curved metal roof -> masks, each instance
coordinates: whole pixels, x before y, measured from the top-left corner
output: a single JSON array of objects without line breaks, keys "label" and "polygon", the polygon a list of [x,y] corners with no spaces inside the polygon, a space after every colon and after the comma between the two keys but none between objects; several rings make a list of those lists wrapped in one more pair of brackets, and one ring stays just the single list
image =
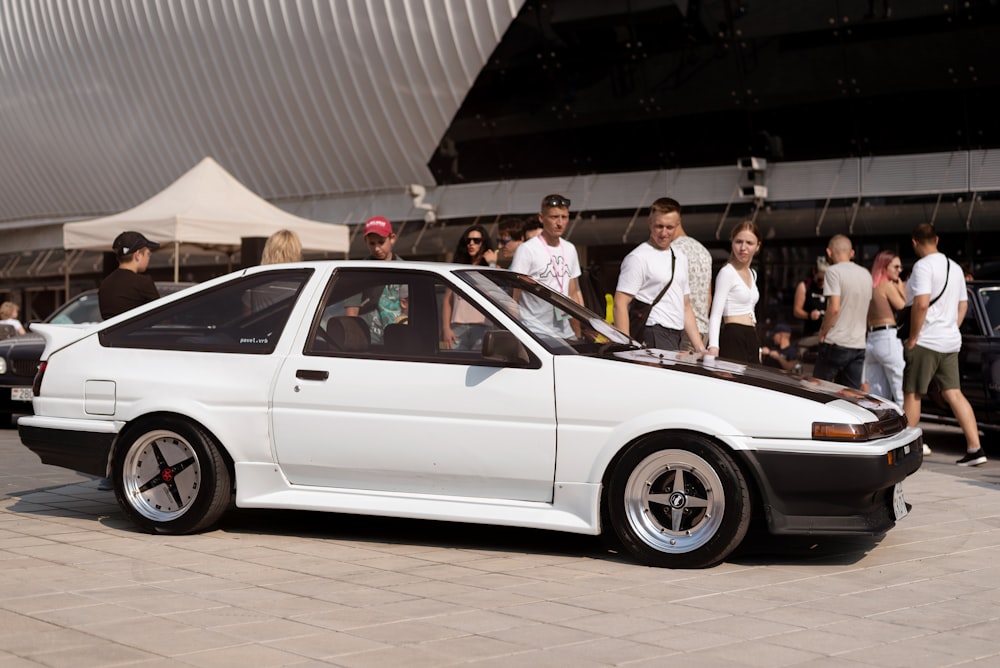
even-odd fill
[{"label": "curved metal roof", "polygon": [[412,183],[434,184],[426,165],[476,77],[525,0],[317,0],[293,2],[278,0],[173,0],[165,3],[140,0],[0,0],[0,173],[0,221],[81,218],[124,210],[157,192],[204,157],[211,155],[245,184],[266,199],[289,199],[386,190]]}]

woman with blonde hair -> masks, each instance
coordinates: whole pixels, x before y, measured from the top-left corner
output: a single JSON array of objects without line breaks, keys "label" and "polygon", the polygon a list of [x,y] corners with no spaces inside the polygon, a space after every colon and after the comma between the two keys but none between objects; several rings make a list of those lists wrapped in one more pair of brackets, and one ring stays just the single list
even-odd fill
[{"label": "woman with blonde hair", "polygon": [[267,240],[263,249],[261,260],[261,265],[294,262],[302,261],[302,245],[296,233],[286,229],[282,229],[271,235]]},{"label": "woman with blonde hair", "polygon": [[11,325],[14,329],[17,335],[21,335],[25,334],[25,330],[22,324],[18,319],[19,311],[19,307],[16,303],[9,301],[5,301],[0,306],[0,325]]},{"label": "woman with blonde hair", "polygon": [[760,342],[757,334],[755,310],[760,295],[756,282],[756,274],[749,266],[761,247],[760,231],[755,222],[747,220],[736,225],[731,234],[731,253],[728,261],[717,274],[709,322],[709,354],[744,363],[760,363]]}]

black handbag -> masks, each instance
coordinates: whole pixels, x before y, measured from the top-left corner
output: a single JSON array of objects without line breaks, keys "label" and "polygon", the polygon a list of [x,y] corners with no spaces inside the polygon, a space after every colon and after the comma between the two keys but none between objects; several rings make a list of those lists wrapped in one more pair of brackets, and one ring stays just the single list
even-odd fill
[{"label": "black handbag", "polygon": [[[910,338],[912,305],[907,305],[896,314],[897,330],[897,337],[905,341]],[[946,281],[940,292],[934,299],[929,302],[928,307],[940,299],[947,287],[951,262],[946,257]]]},{"label": "black handbag", "polygon": [[651,303],[647,303],[643,302],[637,298],[633,298],[629,304],[628,308],[629,326],[629,333],[632,338],[640,342],[644,341],[644,334],[647,321],[654,305],[660,301],[670,287],[674,279],[675,272],[676,256],[671,248],[671,277],[665,286]]}]

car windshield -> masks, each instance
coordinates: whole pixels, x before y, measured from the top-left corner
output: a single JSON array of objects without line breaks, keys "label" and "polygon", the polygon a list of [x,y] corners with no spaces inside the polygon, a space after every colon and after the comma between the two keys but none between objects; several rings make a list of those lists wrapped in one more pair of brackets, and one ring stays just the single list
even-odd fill
[{"label": "car windshield", "polygon": [[1000,330],[1000,287],[996,286],[980,288],[979,292],[981,300],[986,312],[988,320],[987,326],[992,335],[996,335]]},{"label": "car windshield", "polygon": [[458,271],[460,278],[473,286],[506,314],[517,322],[553,354],[587,354],[637,348],[641,345],[610,325],[599,316],[561,294],[554,292],[531,277],[507,271]]},{"label": "car windshield", "polygon": [[94,292],[81,295],[68,303],[61,309],[52,314],[48,322],[55,324],[73,324],[94,323],[102,321],[99,310],[98,294]]}]

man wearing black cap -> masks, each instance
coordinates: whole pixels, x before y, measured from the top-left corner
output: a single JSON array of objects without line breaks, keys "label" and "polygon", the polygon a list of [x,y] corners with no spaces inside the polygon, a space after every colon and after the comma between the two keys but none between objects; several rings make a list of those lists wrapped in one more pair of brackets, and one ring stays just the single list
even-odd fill
[{"label": "man wearing black cap", "polygon": [[147,238],[139,232],[127,231],[118,235],[113,242],[113,248],[120,266],[102,281],[99,290],[99,308],[103,319],[107,319],[141,305],[160,298],[152,278],[144,274],[148,266],[151,252],[159,248],[160,244]]}]

